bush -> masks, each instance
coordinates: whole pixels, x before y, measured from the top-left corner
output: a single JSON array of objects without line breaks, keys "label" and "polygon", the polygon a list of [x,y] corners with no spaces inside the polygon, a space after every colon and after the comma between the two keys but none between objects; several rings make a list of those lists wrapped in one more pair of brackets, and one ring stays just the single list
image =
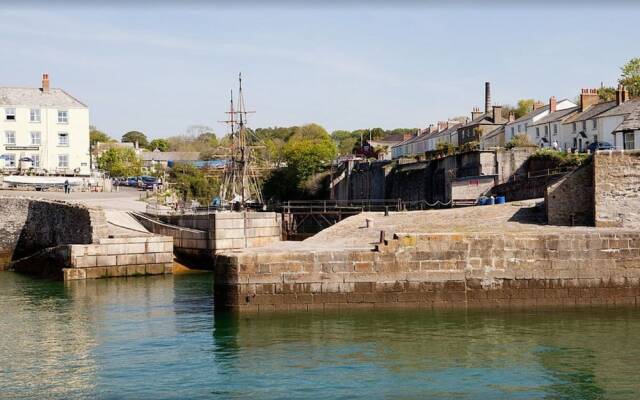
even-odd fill
[{"label": "bush", "polygon": [[537,147],[537,145],[532,142],[526,134],[516,134],[505,146],[506,149],[510,149],[518,147]]},{"label": "bush", "polygon": [[529,158],[533,160],[545,160],[553,163],[557,166],[560,167],[581,166],[589,157],[589,155],[584,153],[569,153],[552,149],[553,148],[540,148],[533,153]]}]

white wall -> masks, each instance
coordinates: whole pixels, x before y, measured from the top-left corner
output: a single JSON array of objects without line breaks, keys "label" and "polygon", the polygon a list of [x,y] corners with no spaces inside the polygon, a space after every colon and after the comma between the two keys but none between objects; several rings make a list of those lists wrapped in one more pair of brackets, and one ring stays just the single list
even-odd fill
[{"label": "white wall", "polygon": [[[80,169],[80,174],[86,175],[90,174],[89,157],[89,110],[85,108],[64,108],[68,113],[68,123],[58,123],[58,108],[40,108],[41,117],[40,122],[30,122],[30,107],[20,107],[2,106],[0,110],[0,154],[13,154],[17,160],[21,157],[32,157],[37,154],[40,158],[40,168],[45,169],[50,173],[65,172],[58,169],[58,155],[67,154],[69,161],[68,173],[72,173],[75,168]],[[5,131],[15,131],[17,150],[7,150]],[[16,108],[16,121],[7,121],[5,117],[5,108]],[[58,134],[65,131],[68,135],[68,146],[61,146],[58,142],[58,135]],[[40,132],[40,146],[32,145],[31,132]]]}]

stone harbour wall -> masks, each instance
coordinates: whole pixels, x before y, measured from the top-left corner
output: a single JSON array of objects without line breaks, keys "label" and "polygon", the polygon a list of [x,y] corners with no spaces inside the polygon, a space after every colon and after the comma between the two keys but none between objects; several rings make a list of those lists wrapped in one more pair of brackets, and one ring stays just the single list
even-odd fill
[{"label": "stone harbour wall", "polygon": [[438,308],[443,307],[528,306],[614,304],[636,304],[640,299],[640,232],[616,230],[577,230],[573,228],[559,233],[461,234],[402,234],[377,246],[375,250],[316,250],[281,252],[276,251],[227,253],[219,257],[215,283],[216,306],[239,311],[310,310],[337,308],[414,307]]},{"label": "stone harbour wall", "polygon": [[21,228],[13,256],[13,260],[28,256],[44,249],[65,244],[86,244],[95,242],[100,238],[108,236],[108,226],[103,210],[96,208],[90,208],[80,204],[36,199],[31,199],[29,203],[25,222]]},{"label": "stone harbour wall", "polygon": [[607,227],[640,226],[640,151],[605,151],[594,154],[594,189],[595,225],[599,227]]},{"label": "stone harbour wall", "polygon": [[0,197],[0,270],[3,270],[11,260],[22,229],[27,219],[30,199],[10,197]]},{"label": "stone harbour wall", "polygon": [[43,250],[31,257],[19,260],[12,265],[12,269],[18,272],[57,279],[72,280],[130,276],[165,274],[172,273],[173,267],[173,241],[171,237],[163,236],[146,236],[140,237],[103,238],[92,244],[74,244],[57,246]]},{"label": "stone harbour wall", "polygon": [[573,226],[594,226],[594,191],[593,176],[594,166],[592,161],[588,163],[569,173],[563,177],[557,182],[547,187],[545,195],[545,205],[547,216],[547,221],[550,225]]}]

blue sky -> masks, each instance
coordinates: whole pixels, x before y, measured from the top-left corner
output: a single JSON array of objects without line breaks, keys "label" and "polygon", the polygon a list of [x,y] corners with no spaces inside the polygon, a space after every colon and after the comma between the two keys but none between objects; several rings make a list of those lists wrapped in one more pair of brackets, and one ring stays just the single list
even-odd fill
[{"label": "blue sky", "polygon": [[492,81],[493,102],[509,105],[524,97],[546,100],[551,96],[574,98],[582,88],[616,83],[621,65],[632,57],[640,57],[640,42],[635,26],[640,18],[640,8],[623,2],[610,7],[572,6],[556,7],[547,2],[521,7],[420,7],[411,2],[395,7],[371,7],[356,3],[344,8],[333,2],[323,8],[293,8],[282,3],[266,7],[214,7],[194,2],[182,9],[166,3],[160,9],[125,8],[73,9],[73,3],[56,8],[42,3],[33,9],[0,9],[0,33],[1,41],[0,86],[38,86],[42,72],[49,72],[53,86],[64,88],[90,106],[92,123],[117,139],[128,130],[141,130],[151,137],[163,137],[183,133],[190,124],[211,125],[220,136],[226,128],[216,121],[224,119],[230,90],[236,87],[237,73],[242,70],[248,107],[258,112],[249,120],[252,127],[283,126],[316,122],[331,131],[337,129],[419,127],[452,116],[468,114],[473,106],[482,106],[484,80]]}]

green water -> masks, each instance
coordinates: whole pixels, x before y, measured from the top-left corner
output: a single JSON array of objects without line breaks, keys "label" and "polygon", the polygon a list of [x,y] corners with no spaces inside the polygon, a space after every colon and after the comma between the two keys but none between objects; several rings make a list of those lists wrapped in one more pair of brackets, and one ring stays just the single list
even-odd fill
[{"label": "green water", "polygon": [[568,311],[512,311],[438,312],[424,311],[304,313],[234,317],[214,315],[211,276],[207,274],[86,281],[68,285],[6,273],[0,273],[0,398],[189,399],[208,398],[241,399],[427,398],[432,399],[631,399],[640,398],[640,311],[633,309],[584,309]]}]

